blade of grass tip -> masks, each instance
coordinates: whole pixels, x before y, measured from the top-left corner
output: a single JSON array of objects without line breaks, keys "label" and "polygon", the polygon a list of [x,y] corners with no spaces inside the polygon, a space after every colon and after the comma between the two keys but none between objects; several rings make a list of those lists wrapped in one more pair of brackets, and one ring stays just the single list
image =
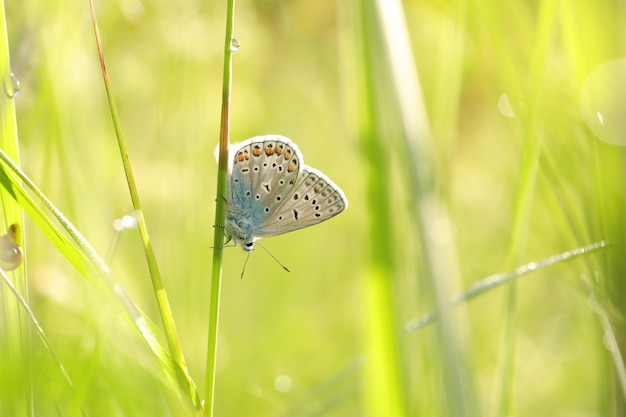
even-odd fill
[{"label": "blade of grass tip", "polygon": [[232,86],[232,55],[239,47],[239,43],[234,37],[234,22],[235,0],[227,1],[223,72],[223,83],[218,166],[216,206],[211,283],[206,369],[205,400],[204,408],[206,416],[213,416],[214,410],[215,376],[217,356],[217,343],[219,320],[219,313],[222,273],[224,235],[223,230],[225,219],[226,206],[225,201],[228,164],[228,151],[230,132],[230,102]]},{"label": "blade of grass tip", "polygon": [[96,42],[105,88],[123,165],[131,198],[137,219],[138,227],[142,241],[158,306],[165,332],[166,338],[170,352],[176,366],[176,375],[182,391],[187,393],[196,410],[201,408],[196,388],[188,372],[181,345],[177,333],[173,316],[154,253],[149,236],[130,162],[126,145],[113,95],[109,77],[107,72],[93,0],[89,0],[89,4]]},{"label": "blade of grass tip", "polygon": [[[109,269],[99,257],[93,248],[73,225],[69,221],[2,150],[0,150],[0,183],[9,194],[28,215],[31,220],[36,224],[65,258],[86,278],[105,285],[117,296],[123,310],[129,317],[156,357],[165,373],[171,380],[175,379],[175,374],[173,361],[170,355],[162,346],[152,331],[147,320],[122,287],[111,277]],[[54,217],[73,240],[72,243],[46,214],[40,206],[44,207],[50,211]],[[42,202],[37,204],[22,185],[23,184]]]},{"label": "blade of grass tip", "polygon": [[[519,266],[513,271],[495,274],[484,278],[472,285],[465,291],[455,296],[449,303],[449,307],[453,307],[471,300],[511,281],[526,276],[543,269],[603,250],[615,245],[615,242],[603,240],[570,250]],[[356,359],[335,375],[322,382],[308,393],[306,398],[298,402],[294,402],[283,416],[300,415],[312,415],[300,411],[310,408],[323,410],[331,406],[322,397],[326,391],[335,391],[334,387],[344,380],[352,377],[371,361],[371,356],[365,355]],[[438,317],[434,310],[419,317],[411,320],[406,323],[402,332],[402,337],[415,332],[436,321]],[[591,303],[592,307],[600,316],[602,328],[612,333],[610,322],[607,322],[608,313],[596,299],[593,288],[587,284],[586,288],[592,296]],[[626,394],[626,371],[618,359],[622,359],[619,352],[612,351],[618,370],[619,381],[622,385],[622,389]],[[308,402],[314,402],[314,405],[309,405]]]},{"label": "blade of grass tip", "polygon": [[[509,272],[495,274],[482,279],[469,287],[467,290],[453,298],[450,303],[450,308],[469,301],[499,286],[545,268],[607,248],[613,245],[613,242],[603,240],[581,247],[557,254],[541,260],[532,262],[518,267],[514,270]],[[409,321],[404,327],[404,333],[410,333],[418,330],[437,319],[437,312],[429,312],[423,316]]]},{"label": "blade of grass tip", "polygon": [[[28,410],[33,403],[32,381],[31,338],[27,319],[14,298],[8,296],[4,291],[0,291],[0,323],[2,344],[1,348],[4,361],[11,369],[4,369],[4,377],[6,382],[15,387],[19,386],[15,392],[23,392],[23,396],[12,396],[6,399],[0,407],[0,414],[4,414],[3,410],[10,414],[19,415],[32,414],[33,410]],[[19,81],[12,72],[10,64],[9,44],[4,3],[3,1],[0,7],[0,78],[2,82],[2,92],[0,96],[0,148],[17,161],[19,160],[19,146],[15,107],[15,100],[19,93]],[[24,225],[21,207],[3,190],[0,193],[0,203],[2,207],[2,221],[0,221],[0,234],[7,230],[9,225],[13,224]],[[16,289],[21,296],[28,297],[26,268],[22,267],[15,270],[12,274],[13,281]],[[23,245],[24,241],[20,227],[16,241]],[[18,375],[19,379],[11,378]]]}]

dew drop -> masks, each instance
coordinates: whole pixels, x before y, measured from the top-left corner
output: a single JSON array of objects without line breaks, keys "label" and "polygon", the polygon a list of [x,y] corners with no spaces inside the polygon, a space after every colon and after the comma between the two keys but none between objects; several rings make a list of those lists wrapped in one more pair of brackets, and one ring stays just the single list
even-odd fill
[{"label": "dew drop", "polygon": [[118,232],[128,229],[135,229],[138,225],[138,221],[135,215],[134,214],[130,215],[125,215],[118,219],[114,220],[113,225],[114,230]]},{"label": "dew drop", "polygon": [[239,42],[236,38],[232,38],[230,44],[230,49],[233,53],[234,52],[240,49],[240,44]]},{"label": "dew drop", "polygon": [[293,384],[292,380],[289,376],[285,375],[280,375],[275,378],[274,385],[275,389],[280,392],[287,392],[291,390]]},{"label": "dew drop", "polygon": [[8,98],[12,99],[16,97],[20,92],[20,83],[16,76],[11,72],[8,77],[4,78],[3,82],[5,94],[6,94]]},{"label": "dew drop", "polygon": [[5,271],[11,271],[17,269],[22,263],[24,254],[22,248],[18,245],[17,241],[19,238],[20,227],[18,224],[14,224],[9,227],[9,229],[5,235],[0,236],[0,267]]},{"label": "dew drop", "polygon": [[626,95],[626,58],[606,62],[595,67],[583,84],[580,91],[580,109],[583,119],[601,141],[616,145],[626,146],[626,108],[623,104],[623,99]]},{"label": "dew drop", "polygon": [[516,117],[516,115],[512,105],[507,94],[505,93],[504,93],[499,97],[497,105],[500,112],[502,114],[507,117],[512,118]]}]

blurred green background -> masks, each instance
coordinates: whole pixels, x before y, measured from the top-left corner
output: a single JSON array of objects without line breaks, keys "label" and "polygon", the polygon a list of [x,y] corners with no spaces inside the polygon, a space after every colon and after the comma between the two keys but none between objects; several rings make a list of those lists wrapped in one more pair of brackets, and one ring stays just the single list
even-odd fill
[{"label": "blurred green background", "polygon": [[[433,308],[420,253],[424,231],[416,231],[412,203],[421,197],[408,184],[406,171],[418,158],[401,150],[388,76],[370,63],[387,59],[372,39],[383,39],[366,21],[378,19],[365,2],[291,1],[238,1],[234,29],[241,48],[233,55],[232,141],[270,133],[286,135],[299,145],[307,164],[321,170],[343,189],[351,204],[346,212],[326,223],[261,242],[293,272],[287,274],[262,249],[252,252],[244,280],[239,278],[246,254],[237,247],[225,250],[216,383],[216,416],[377,416],[370,406],[376,381],[367,376],[372,315],[378,314],[368,287],[377,244],[386,247],[394,332]],[[624,56],[624,8],[618,1],[540,2],[423,0],[402,3],[432,136],[432,183],[452,226],[453,271],[445,297],[458,293],[486,276],[604,239],[623,237],[624,146],[603,143],[605,124],[590,130],[581,113],[580,88],[596,66]],[[145,215],[192,378],[203,393],[217,166],[213,153],[219,138],[225,2],[116,0],[96,4],[105,57]],[[159,317],[138,232],[132,229],[116,236],[112,222],[132,211],[101,76],[87,1],[5,2],[12,71],[22,84],[16,101],[21,167],[105,258],[115,278],[148,316],[158,323]],[[618,339],[623,328],[620,282],[625,272],[618,262],[624,250],[591,254],[557,266],[542,269],[518,282],[514,293],[505,285],[455,309],[454,321],[467,387],[477,407],[467,415],[500,415],[501,410],[531,416],[623,416],[624,389],[614,376],[615,365],[605,345],[611,336],[587,301],[592,290],[611,315]],[[184,415],[186,400],[176,400],[146,345],[122,316],[110,292],[83,279],[32,223],[25,219],[29,303],[75,384],[69,389],[50,354],[34,334],[18,375],[3,373],[1,397],[19,404],[15,415],[80,415],[81,406],[91,416]],[[398,338],[397,359],[402,415],[453,415],[442,372],[446,362],[434,325]],[[373,122],[381,160],[388,161],[389,172],[377,172],[363,132]],[[623,91],[624,74],[602,75],[610,94]],[[622,138],[624,119],[615,118],[606,124]],[[381,91],[366,95],[367,73]],[[367,101],[374,106],[377,122],[361,110]],[[384,220],[371,202],[377,200],[389,210]],[[507,355],[512,355],[513,372],[503,376]],[[372,186],[371,178],[385,174],[385,186]],[[625,95],[616,94],[615,108],[619,117]],[[372,232],[378,223],[386,225],[386,238]],[[591,111],[610,111],[587,98]]]}]

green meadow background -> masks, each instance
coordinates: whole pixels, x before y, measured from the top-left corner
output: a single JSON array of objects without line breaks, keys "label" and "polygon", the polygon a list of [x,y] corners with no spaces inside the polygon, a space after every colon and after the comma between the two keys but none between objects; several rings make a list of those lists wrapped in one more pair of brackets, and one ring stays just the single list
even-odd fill
[{"label": "green meadow background", "polygon": [[[625,341],[626,119],[626,11],[622,2],[607,0],[553,1],[314,1],[240,1],[236,4],[231,107],[231,142],[269,133],[286,135],[297,143],[307,164],[323,171],[344,190],[350,204],[346,212],[323,224],[261,242],[292,272],[287,273],[259,247],[251,254],[243,280],[239,278],[247,255],[239,248],[224,248],[214,406],[214,416],[625,416],[626,378],[622,356]],[[104,55],[144,214],[189,371],[201,399],[205,397],[207,336],[209,313],[217,170],[214,153],[220,133],[226,2],[190,0],[116,0],[95,2]],[[163,346],[167,346],[138,229],[115,232],[113,222],[133,212],[102,77],[87,0],[9,1],[3,2],[7,44],[2,46],[2,148],[19,167],[100,255]],[[167,376],[166,368],[133,325],[129,307],[102,281],[72,265],[71,251],[58,248],[55,230],[67,237],[69,228],[56,220],[46,229],[31,214],[54,217],[39,198],[23,218],[11,194],[3,192],[4,225],[22,224],[25,264],[7,275],[25,300],[23,306],[4,280],[0,284],[0,416],[161,416],[206,415]],[[11,71],[20,84],[18,95],[8,94]],[[4,189],[22,181],[1,180]],[[45,334],[45,344],[33,321],[34,317]]]}]

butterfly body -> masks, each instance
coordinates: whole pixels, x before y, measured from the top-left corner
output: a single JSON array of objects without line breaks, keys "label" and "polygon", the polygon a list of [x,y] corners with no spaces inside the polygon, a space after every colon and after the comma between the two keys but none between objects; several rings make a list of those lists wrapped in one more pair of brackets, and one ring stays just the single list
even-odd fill
[{"label": "butterfly body", "polygon": [[254,248],[254,242],[260,238],[278,235],[313,225],[332,218],[347,208],[348,202],[342,190],[321,172],[304,164],[302,155],[295,143],[283,136],[275,135],[267,135],[254,137],[231,147],[228,186],[226,222],[224,227],[227,240],[232,240],[246,251],[251,252]]}]

